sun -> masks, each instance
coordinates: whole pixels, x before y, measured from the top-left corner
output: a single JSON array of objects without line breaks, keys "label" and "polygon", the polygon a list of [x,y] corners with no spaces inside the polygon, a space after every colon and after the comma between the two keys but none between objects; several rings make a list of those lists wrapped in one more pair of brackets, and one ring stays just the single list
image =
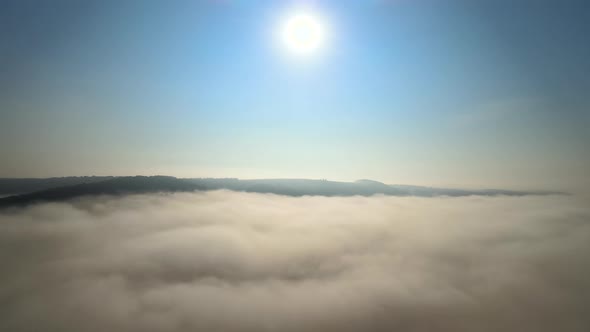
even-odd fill
[{"label": "sun", "polygon": [[309,14],[297,14],[287,19],[283,27],[282,34],[283,40],[287,48],[292,52],[298,54],[310,54],[317,50],[322,44],[324,37],[324,28],[318,19]]}]

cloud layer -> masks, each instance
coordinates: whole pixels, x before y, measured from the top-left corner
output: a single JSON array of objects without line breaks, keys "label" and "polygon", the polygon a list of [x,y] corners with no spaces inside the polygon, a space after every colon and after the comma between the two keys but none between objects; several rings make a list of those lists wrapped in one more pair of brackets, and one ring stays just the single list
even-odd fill
[{"label": "cloud layer", "polygon": [[0,214],[0,331],[156,331],[511,331],[588,331],[590,327],[587,311],[590,306],[590,210],[577,198],[568,196],[433,198],[397,197],[291,197],[218,191],[214,192],[91,198],[67,204],[44,204]]}]

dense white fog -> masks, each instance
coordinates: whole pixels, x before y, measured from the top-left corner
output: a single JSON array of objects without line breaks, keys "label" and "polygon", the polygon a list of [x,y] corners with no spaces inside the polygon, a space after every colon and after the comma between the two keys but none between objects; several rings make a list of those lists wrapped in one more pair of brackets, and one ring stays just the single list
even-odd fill
[{"label": "dense white fog", "polygon": [[399,197],[292,197],[217,191],[191,194],[169,194],[90,198],[66,204],[44,204],[0,213],[0,331],[84,331],[89,332],[124,331],[248,331],[452,331],[457,332],[590,331],[590,208],[576,196],[425,198]]}]

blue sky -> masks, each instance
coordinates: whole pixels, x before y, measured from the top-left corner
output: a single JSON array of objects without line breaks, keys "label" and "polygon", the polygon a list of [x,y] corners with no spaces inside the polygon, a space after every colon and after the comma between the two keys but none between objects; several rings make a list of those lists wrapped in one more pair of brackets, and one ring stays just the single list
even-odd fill
[{"label": "blue sky", "polygon": [[[348,179],[371,178],[389,183],[528,188],[566,188],[589,185],[590,69],[590,7],[586,1],[449,1],[437,0],[359,1],[24,1],[0,2],[0,177],[91,175],[169,174],[179,176],[261,178],[271,177]],[[304,58],[288,53],[276,35],[287,16],[304,9],[316,15],[329,32],[321,50]]]}]

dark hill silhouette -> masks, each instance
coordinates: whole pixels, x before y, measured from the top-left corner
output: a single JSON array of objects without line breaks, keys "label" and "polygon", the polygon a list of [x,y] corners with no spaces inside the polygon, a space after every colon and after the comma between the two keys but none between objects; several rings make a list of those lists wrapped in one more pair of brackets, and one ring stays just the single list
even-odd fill
[{"label": "dark hill silhouette", "polygon": [[[188,192],[198,190],[217,190],[222,189],[245,192],[268,193],[291,196],[315,195],[320,196],[352,196],[356,195],[369,196],[378,194],[396,196],[421,196],[425,197],[440,196],[458,196],[481,195],[487,196],[500,195],[514,195],[551,194],[551,192],[531,192],[500,190],[474,190],[435,188],[401,185],[388,185],[374,180],[359,180],[355,182],[344,182],[321,180],[297,179],[276,179],[242,180],[232,178],[220,179],[210,178],[182,179],[166,176],[136,176],[132,177],[109,177],[100,181],[94,177],[88,178],[76,178],[57,182],[61,183],[66,182],[86,181],[85,183],[46,189],[29,193],[0,198],[0,207],[21,206],[39,202],[57,202],[90,195],[115,195],[160,192]],[[25,187],[30,188],[30,182],[26,179],[16,179],[9,185],[13,188],[19,181],[23,181]]]},{"label": "dark hill silhouette", "polygon": [[168,176],[137,176],[133,177],[121,177],[108,179],[100,182],[86,183],[69,186],[58,187],[30,193],[0,198],[0,207],[26,205],[38,202],[52,202],[63,201],[79,197],[93,195],[115,195],[160,192],[192,191],[202,189],[198,184]]},{"label": "dark hill silhouette", "polygon": [[84,176],[82,177],[63,177],[41,178],[0,178],[0,195],[4,195],[11,194],[11,195],[27,193],[60,187],[89,183],[101,182],[107,180],[115,178],[111,176]]},{"label": "dark hill silhouette", "polygon": [[360,180],[353,182],[344,182],[321,180],[299,179],[275,179],[241,180],[233,178],[221,179],[210,178],[208,179],[186,179],[192,182],[201,185],[210,190],[217,189],[224,189],[249,192],[270,193],[292,196],[314,195],[329,196],[352,196],[356,195],[367,196],[378,194],[397,196],[421,196],[425,197],[440,196],[458,196],[481,195],[489,196],[500,195],[530,195],[549,194],[553,192],[532,192],[490,189],[474,190],[439,188],[403,185],[388,185],[374,180]]},{"label": "dark hill silhouette", "polygon": [[386,185],[380,186],[365,183],[329,181],[325,180],[295,179],[269,179],[249,180],[227,179],[189,179],[191,182],[203,185],[208,189],[225,189],[237,191],[265,193],[272,193],[281,195],[296,196],[312,195],[329,196],[352,196],[357,195],[368,196],[377,194],[392,195],[405,195],[408,193]]}]

